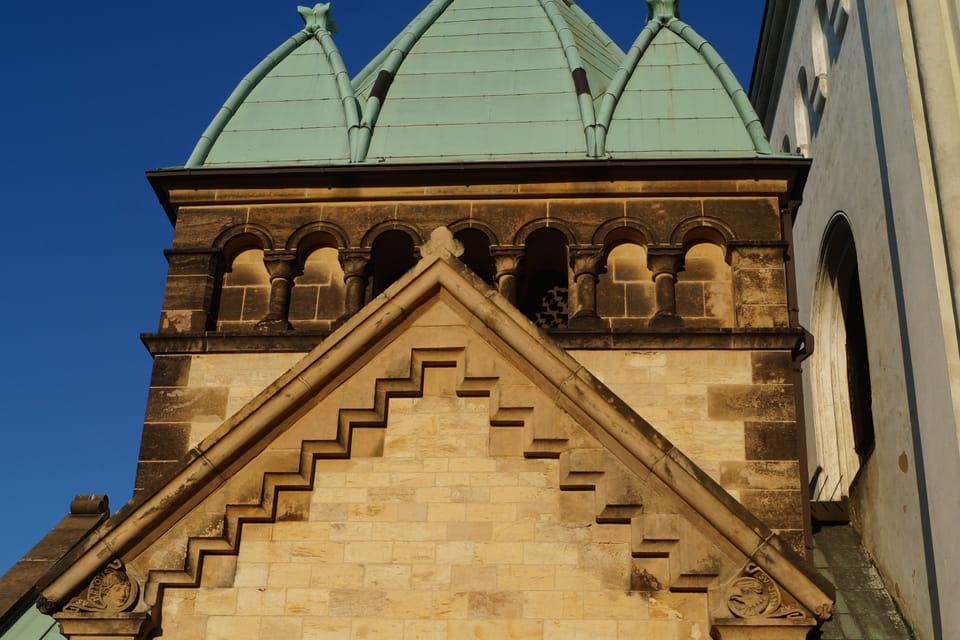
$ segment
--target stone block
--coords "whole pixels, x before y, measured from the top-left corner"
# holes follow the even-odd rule
[[[722,420],[766,420],[787,421],[795,419],[795,400],[792,385],[710,385],[707,390],[708,415],[712,418]]]
[[[399,619],[424,618],[433,606],[433,594],[428,591],[412,591],[399,589],[386,592],[383,607],[383,613],[385,617]]]
[[[677,311],[683,318],[694,317],[701,317],[705,315],[705,305],[703,284],[698,282],[678,282],[676,288]]]
[[[543,640],[543,623],[538,621],[514,620],[488,620],[484,621],[462,620],[451,620],[448,624],[448,638],[500,638],[514,640]]]
[[[178,387],[187,386],[192,359],[192,356],[180,356],[158,355],[154,357],[150,387]]]
[[[358,618],[372,616],[383,616],[386,600],[386,595],[384,591],[364,589],[362,590],[331,590],[329,610],[331,616],[338,617]]]
[[[774,529],[804,529],[804,512],[800,489],[791,491],[755,490],[741,490],[741,500],[743,505],[749,509],[758,517]]]
[[[785,328],[789,326],[789,317],[786,303],[778,305],[758,305],[736,304],[737,326],[743,328]]]
[[[147,401],[146,422],[162,423],[189,422],[208,416],[216,420],[223,420],[226,416],[228,390],[212,388],[202,389],[191,389],[162,387],[150,389]]]
[[[365,564],[364,587],[369,589],[394,590],[408,590],[410,587],[412,568],[408,565],[387,564],[383,565]]]
[[[523,607],[523,594],[519,592],[485,592],[472,592],[468,594],[468,616],[478,619],[516,619],[522,617]]]
[[[609,591],[589,592],[583,594],[583,618],[609,621],[620,620],[645,619],[648,617],[647,598],[642,592],[634,591]]]
[[[750,305],[785,305],[787,302],[785,276],[782,268],[778,269],[738,269],[735,274],[735,284],[738,303]]]
[[[265,616],[261,619],[260,640],[274,640],[278,638],[295,638],[302,637],[302,631],[303,621],[301,617],[281,616]]]
[[[737,462],[722,462],[720,466],[721,484],[725,489],[746,490],[799,490],[799,464],[796,460],[785,461]]]
[[[578,592],[533,591],[524,593],[524,600],[523,617],[527,619],[560,620],[571,620],[583,618],[583,595]]]
[[[143,430],[139,455],[139,460],[143,461],[152,460],[180,460],[189,448],[190,428],[189,423],[145,423]]]
[[[543,640],[618,640],[618,622],[609,620],[549,620],[544,623]]]
[[[747,460],[795,460],[799,458],[799,448],[796,422],[745,422],[745,432],[746,456]]]
[[[494,566],[474,565],[457,565],[451,567],[450,588],[455,591],[474,592],[492,592],[498,590],[498,568]],[[470,602],[472,607],[474,600],[471,594]]]
[[[703,203],[703,215],[719,218],[732,227],[737,239],[743,241],[768,241],[772,239],[780,239],[780,222],[777,199],[742,198],[704,198]]]
[[[211,616],[207,622],[207,640],[259,640],[260,632],[261,618],[257,616]]]
[[[757,384],[791,384],[793,380],[793,369],[792,354],[786,351],[776,352],[763,351],[751,353],[751,361],[753,376],[753,382]]]
[[[180,276],[167,278],[162,308],[169,310],[196,309],[204,309],[207,302],[211,298],[214,286],[214,279],[208,275],[198,276]]]

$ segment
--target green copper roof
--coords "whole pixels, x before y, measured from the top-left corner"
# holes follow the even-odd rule
[[[381,106],[370,103],[377,98],[376,83],[357,87],[368,101],[363,123],[373,131],[367,158],[371,161],[454,161],[524,159],[581,159],[593,154],[591,138],[595,124],[593,96],[588,87],[590,76],[603,85],[609,82],[622,55],[612,42],[564,3],[551,0],[458,0],[430,5],[423,14],[427,26],[415,40],[397,45],[403,59],[394,71],[387,60],[376,76],[389,73],[394,77]],[[575,73],[587,80],[578,88]]]
[[[598,124],[606,131],[604,151],[612,157],[735,156],[772,153],[757,116],[732,72],[710,45],[679,19],[670,17],[651,21],[642,31],[623,64],[620,80],[602,100]]]
[[[0,640],[64,640],[59,631],[59,624],[51,617],[43,614],[34,606],[30,605],[14,618],[9,627],[0,631]]]
[[[204,134],[186,166],[190,167],[494,161],[656,157],[745,157],[771,153],[759,121],[737,80],[715,50],[678,17],[676,0],[647,0],[651,17],[626,55],[572,0],[432,0],[396,38],[350,82],[333,39],[328,3],[300,9],[307,26],[276,50],[243,80]]]
[[[351,161],[348,128],[356,125],[359,113],[342,59],[332,40],[330,29],[334,27],[327,5],[318,4],[312,9],[300,7],[299,11],[306,24],[305,28],[275,50],[242,81],[203,135],[186,166],[243,166],[345,163]]]

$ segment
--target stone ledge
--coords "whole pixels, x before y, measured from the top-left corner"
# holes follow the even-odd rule
[[[602,331],[578,331],[574,329],[561,329],[548,332],[551,338],[565,349],[624,349],[690,350],[711,349],[782,351],[793,351],[805,335],[801,328],[775,329],[688,329],[654,330],[624,332]],[[273,352],[306,353],[323,341],[330,333],[317,331],[292,331],[282,333],[242,332],[213,332],[170,334],[142,333],[140,338],[151,355],[170,354]]]

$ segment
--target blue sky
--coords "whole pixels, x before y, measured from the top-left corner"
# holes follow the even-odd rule
[[[147,4],[103,0],[79,5],[9,2],[0,11],[5,36],[0,42],[0,69],[4,80],[0,102],[0,215],[7,238],[0,262],[7,282],[0,327],[7,343],[2,356],[0,478],[8,486],[0,537],[0,575],[66,514],[74,494],[107,492],[114,512],[131,496],[151,362],[138,334],[156,330],[166,271],[163,250],[169,246],[173,232],[144,175],[145,170],[183,164],[200,134],[239,80],[277,45],[302,26],[294,1],[178,0]],[[683,0],[682,17],[715,45],[747,88],[763,12],[763,0]],[[335,37],[350,71],[357,73],[428,0],[333,0],[334,16],[341,30]],[[645,23],[646,7],[642,0],[579,0],[579,4],[625,49]]]

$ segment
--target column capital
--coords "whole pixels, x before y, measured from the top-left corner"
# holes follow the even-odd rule
[[[599,276],[603,254],[603,247],[600,245],[575,245],[568,247],[570,259],[570,263],[574,273],[574,277],[578,278],[583,275],[592,275],[595,279]]]
[[[683,270],[684,252],[682,248],[670,246],[671,247],[662,247],[650,246],[647,251],[647,257],[648,267],[653,273],[655,277],[661,274],[670,274],[674,276]]]

